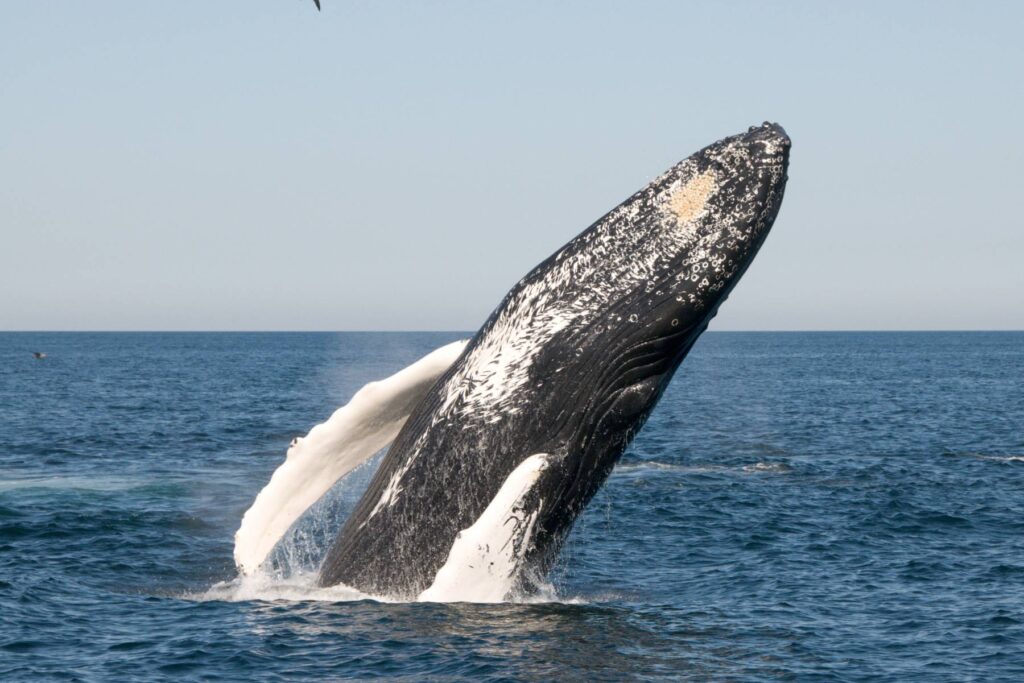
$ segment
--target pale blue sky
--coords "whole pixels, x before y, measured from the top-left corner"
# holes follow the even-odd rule
[[[769,118],[783,123],[794,140],[787,198],[776,228],[711,329],[1024,329],[1024,132],[1024,2],[993,2],[531,2],[326,0],[319,15],[310,0],[123,2],[4,2],[0,15],[0,329],[475,329],[516,280],[568,239],[674,162],[712,141]]]

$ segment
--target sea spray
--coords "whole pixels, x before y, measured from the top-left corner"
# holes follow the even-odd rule
[[[457,341],[438,348],[395,374],[362,387],[347,404],[336,410],[328,420],[313,427],[305,437],[296,438],[288,449],[285,462],[275,470],[270,481],[260,492],[244,515],[235,537],[234,559],[242,573],[254,574],[280,540],[309,507],[322,498],[337,481],[391,443],[416,405],[441,374],[459,357],[466,345],[466,341]]]

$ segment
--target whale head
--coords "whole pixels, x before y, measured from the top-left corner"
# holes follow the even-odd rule
[[[773,224],[779,210],[787,179],[790,140],[781,126],[767,122],[742,134],[717,141],[676,165],[597,223],[597,232],[607,232],[613,255],[603,265],[590,258],[607,279],[606,286],[615,292],[604,313],[605,327],[595,326],[592,344],[596,347],[662,349],[655,364],[666,380],[710,321],[752,261]]]
[[[476,367],[500,366],[504,372],[492,373],[506,390],[530,383],[533,392],[506,392],[518,402],[577,394],[564,386],[576,382],[590,396],[601,400],[639,382],[665,383],[747,268],[766,237],[779,211],[787,178],[790,140],[781,126],[768,122],[717,142],[684,159],[615,208],[534,269],[515,286],[470,344],[469,380]],[[503,406],[499,400],[497,406],[516,412],[515,402]]]
[[[537,352],[530,358],[528,376],[534,390],[534,400],[545,401],[547,439],[542,452],[557,454],[534,493],[540,509],[536,549],[558,548],[554,540],[569,529],[573,519],[599,488],[633,436],[641,428],[676,369],[756,255],[779,211],[787,178],[790,139],[778,124],[766,123],[717,142],[684,159],[592,225],[520,282],[489,322],[491,333],[507,320],[528,320]]]

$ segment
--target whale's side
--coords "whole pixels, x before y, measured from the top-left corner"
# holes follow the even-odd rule
[[[515,590],[546,571],[577,515],[596,492],[661,395],[673,373],[757,253],[777,215],[786,183],[790,141],[780,126],[768,123],[718,142],[685,159],[626,200],[529,273],[508,294],[455,362],[433,385],[409,416],[368,488],[332,546],[321,569],[321,584],[343,583],[366,592],[400,598],[487,599]],[[480,562],[488,562],[497,589],[479,590]]]

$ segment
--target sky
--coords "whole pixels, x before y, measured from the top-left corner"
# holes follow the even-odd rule
[[[706,144],[769,119],[785,125],[793,141],[787,196],[771,236],[710,329],[747,330],[1024,329],[1024,39],[1024,2],[913,2],[569,1],[325,0],[319,14],[310,0],[128,2],[34,0],[0,5],[0,330],[475,330],[519,277],[652,178]]]

